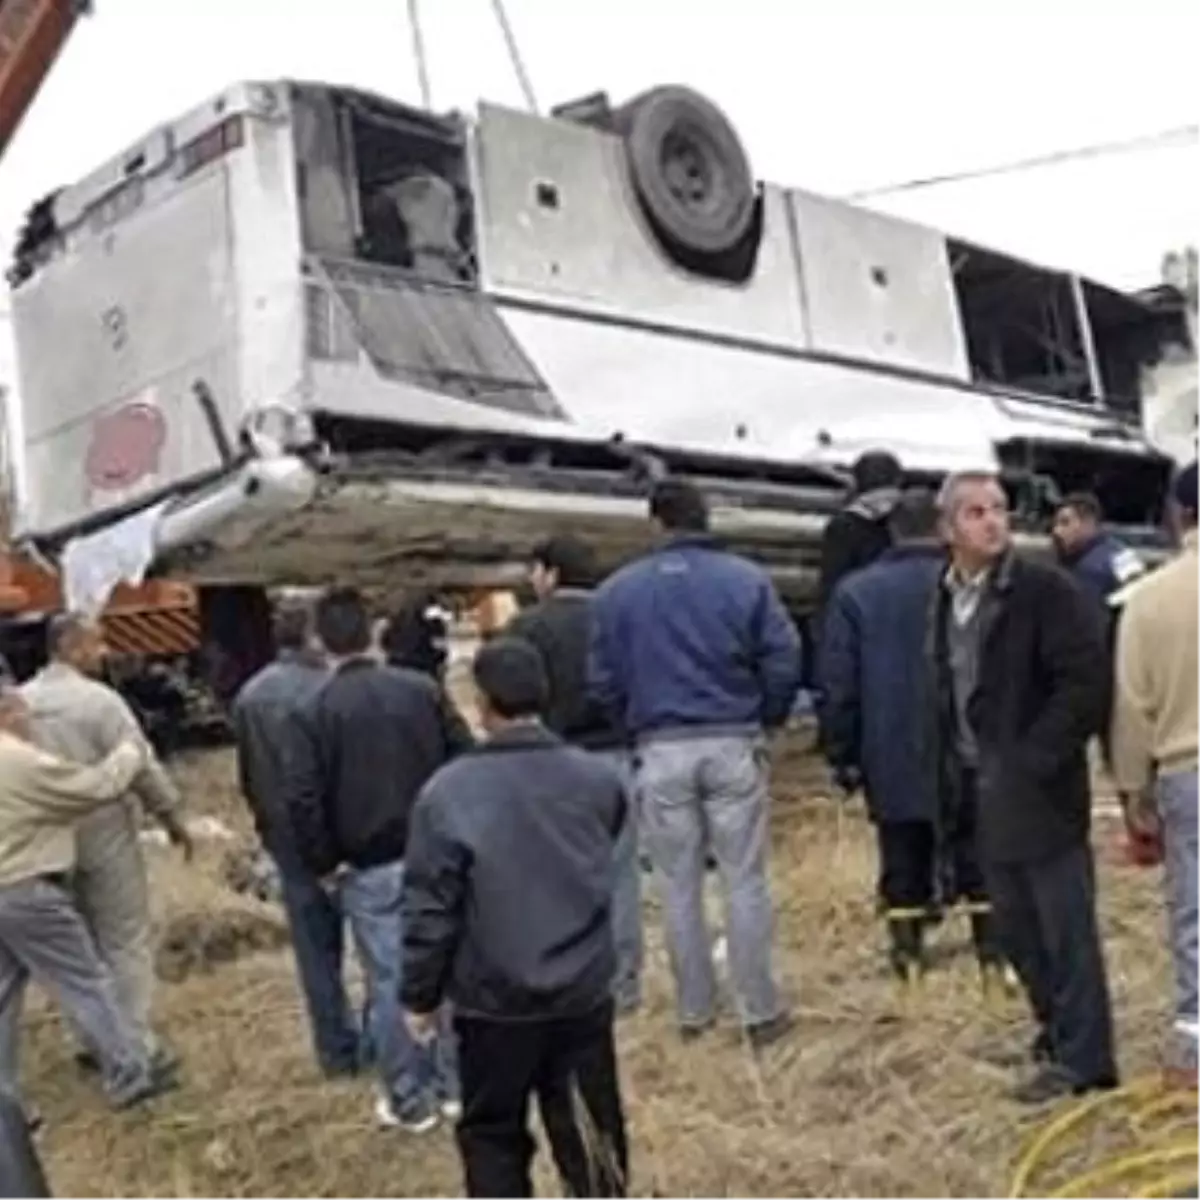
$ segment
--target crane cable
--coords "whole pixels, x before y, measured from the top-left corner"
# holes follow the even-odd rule
[[[503,0],[492,0],[492,7],[503,37],[508,55],[527,107],[534,115],[539,112],[536,96]],[[420,20],[419,0],[407,0],[407,12],[422,107],[426,110],[432,109],[432,96],[427,53]]]
[[[1131,152],[1176,142],[1194,143],[1200,128],[1196,124],[1188,124],[1130,138],[1098,143],[1002,163],[993,166],[916,178],[892,184],[876,186],[846,194],[843,199],[853,201],[1028,171],[1080,160]]]
[[[509,57],[528,108],[534,115],[539,112],[536,97],[513,30],[508,18],[504,0],[492,0],[492,6],[508,51]]]
[[[419,9],[419,0],[407,0],[408,18],[422,106],[428,112],[432,107],[432,98],[426,51],[421,27]]]
[[[1117,1194],[1115,1187],[1137,1188],[1133,1195],[1150,1198],[1195,1195],[1198,1183],[1195,1090],[1167,1087],[1160,1076],[1155,1075],[1114,1090],[1095,1094],[1050,1120],[1036,1133],[1017,1165],[1008,1196],[1013,1200],[1032,1195],[1049,1196],[1053,1200]],[[1069,1136],[1093,1124],[1089,1118],[1116,1110],[1123,1118],[1128,1141],[1118,1155],[1076,1174],[1049,1191],[1043,1183],[1030,1187],[1036,1177],[1047,1173],[1050,1150],[1063,1144]]]

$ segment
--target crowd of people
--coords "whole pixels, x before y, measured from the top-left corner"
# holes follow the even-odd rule
[[[1016,1090],[1029,1103],[1117,1085],[1117,1067],[1104,954],[1098,931],[1090,824],[1092,797],[1089,746],[1095,738],[1117,784],[1131,837],[1152,843],[1165,858],[1166,901],[1176,980],[1176,1020],[1166,1053],[1168,1075],[1194,1085],[1196,1068],[1197,822],[1197,476],[1195,463],[1178,473],[1169,504],[1179,549],[1175,560],[1151,575],[1137,553],[1102,531],[1100,502],[1090,494],[1070,494],[1060,503],[1052,529],[1059,564],[1040,563],[1014,553],[1004,490],[992,474],[962,474],[945,480],[939,497],[920,489],[900,490],[901,465],[886,455],[871,455],[861,466],[859,488],[874,504],[852,503],[840,520],[841,550],[825,557],[832,574],[821,616],[819,679],[822,743],[836,778],[848,794],[862,789],[879,838],[879,899],[890,933],[892,964],[902,981],[919,981],[925,969],[924,932],[945,907],[960,901],[969,913],[984,986],[998,983],[1006,966],[1016,970],[1037,1024],[1029,1058],[1034,1069]]]
[[[642,1005],[642,866],[650,865],[660,895],[681,1040],[701,1041],[720,1019],[721,1001],[703,895],[712,868],[722,892],[732,1006],[750,1053],[761,1053],[795,1028],[773,964],[774,922],[769,870],[770,741],[793,713],[804,678],[801,637],[766,572],[715,538],[702,492],[670,478],[654,485],[648,512],[660,535],[652,548],[602,581],[590,547],[571,534],[548,538],[531,555],[535,602],[480,648],[473,663],[479,733],[472,732],[446,690],[446,617],[422,594],[381,631],[358,590],[332,587],[313,605],[283,604],[274,617],[278,658],[245,685],[232,707],[241,786],[279,879],[318,1066],[331,1078],[374,1074],[378,1122],[416,1135],[453,1120],[469,1195],[531,1195],[530,1101],[536,1097],[554,1161],[570,1195],[624,1195],[629,1159],[614,1029]],[[1172,493],[1180,556],[1154,573],[1103,533],[1094,497],[1068,496],[1055,521],[1060,567],[1015,555],[1005,492],[993,474],[953,474],[938,493],[904,486],[899,462],[877,453],[859,462],[854,498],[826,529],[815,670],[821,748],[842,791],[863,795],[879,836],[878,896],[897,978],[915,986],[926,972],[925,931],[954,905],[968,913],[984,989],[998,988],[1014,971],[1030,1002],[1036,1034],[1015,1096],[1028,1104],[1117,1085],[1118,1072],[1090,843],[1090,743],[1100,737],[1135,833],[1162,846],[1178,1002],[1169,1066],[1194,1078],[1196,1018],[1196,467],[1181,472]],[[187,855],[192,849],[174,787],[120,697],[95,679],[103,646],[95,625],[67,614],[50,626],[51,664],[25,687],[0,687],[0,1087],[15,1092],[20,997],[30,976],[53,988],[78,1041],[80,1069],[96,1069],[114,1106],[137,1104],[176,1085],[178,1063],[154,1033],[146,876],[136,833],[142,806]],[[355,1012],[343,976],[347,929],[364,971],[364,1005]]]
[[[526,1113],[536,1095],[557,1167],[572,1194],[617,1194],[625,1191],[628,1157],[612,1027],[641,1006],[643,852],[661,879],[681,1038],[699,1039],[716,1023],[720,1001],[702,895],[710,855],[725,887],[730,970],[748,1045],[760,1050],[787,1033],[791,1023],[772,969],[772,910],[767,880],[768,736],[788,719],[801,682],[800,638],[764,570],[722,549],[710,533],[703,496],[684,482],[658,485],[649,512],[664,534],[659,546],[591,591],[598,570],[588,546],[572,536],[552,537],[534,549],[530,578],[537,601],[480,650],[473,667],[483,739],[476,742],[445,692],[442,656],[416,653],[417,642],[385,628],[374,644],[367,604],[353,589],[328,591],[312,610],[286,609],[277,618],[280,659],[247,684],[233,708],[243,782],[262,840],[277,861],[319,1063],[328,1074],[376,1072],[380,1122],[418,1134],[454,1118],[471,1195],[528,1194],[532,1148]],[[355,1020],[342,987],[341,930],[347,923],[367,979],[365,1017]],[[420,662],[398,667],[389,651],[402,641]]]

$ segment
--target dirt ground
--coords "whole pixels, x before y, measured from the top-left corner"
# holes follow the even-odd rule
[[[1006,1195],[1013,1165],[1044,1112],[1031,1118],[1005,1097],[1013,1076],[983,1063],[977,1052],[998,1037],[1022,1046],[1029,1034],[1018,1002],[991,1011],[981,1001],[961,917],[937,933],[938,961],[918,1010],[901,1014],[881,960],[881,932],[872,907],[873,867],[870,832],[858,809],[833,802],[800,739],[780,748],[776,765],[774,882],[778,909],[778,963],[799,1020],[796,1034],[757,1062],[741,1043],[732,1020],[703,1043],[683,1046],[674,1033],[669,982],[656,913],[649,907],[648,1003],[620,1027],[620,1047],[634,1156],[632,1189],[638,1195]],[[48,1119],[42,1145],[56,1194],[106,1196],[418,1196],[462,1194],[450,1131],[413,1139],[373,1127],[369,1084],[328,1085],[315,1072],[279,913],[272,906],[233,894],[222,880],[222,864],[233,843],[214,839],[189,869],[164,849],[151,850],[160,933],[160,1024],[185,1061],[184,1087],[144,1112],[113,1116],[75,1071],[57,1016],[39,996],[28,1005],[24,1060],[26,1093]],[[1124,1072],[1134,1078],[1154,1067],[1167,1016],[1169,989],[1158,872],[1115,865],[1103,822],[1098,825],[1103,916]],[[249,830],[234,789],[229,752],[208,752],[179,767],[192,812],[213,814],[243,839]],[[542,1194],[558,1190],[544,1163],[539,1167]],[[1104,1134],[1085,1153],[1101,1153]]]

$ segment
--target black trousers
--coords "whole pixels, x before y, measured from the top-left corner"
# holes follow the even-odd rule
[[[614,1009],[610,1001],[588,1016],[541,1021],[504,1022],[462,1017],[456,1019],[463,1111],[456,1135],[465,1170],[468,1197],[529,1197],[533,1195],[530,1169],[536,1145],[529,1131],[529,1101],[535,1093],[552,1153],[567,1195],[582,1197],[622,1197],[627,1193],[628,1151],[613,1036]]]
[[[950,904],[960,899],[975,902],[987,900],[987,891],[978,853],[974,815],[968,820],[959,820],[948,833],[939,858],[935,827],[930,821],[882,822],[877,825],[877,841],[879,856],[879,895],[886,909],[928,908],[935,903]]]
[[[1117,1083],[1110,1002],[1104,958],[1096,922],[1094,868],[1090,846],[1083,845],[1043,861],[1026,864],[989,866],[988,877],[996,931],[1004,952],[1021,979],[1037,1021],[1041,1038],[1055,1061],[1080,1087],[1105,1086]]]

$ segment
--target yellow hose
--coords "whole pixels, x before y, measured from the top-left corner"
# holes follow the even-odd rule
[[[1043,1184],[1036,1193],[1062,1200],[1085,1196],[1112,1195],[1115,1182],[1136,1190],[1136,1196],[1167,1197],[1195,1190],[1198,1184],[1195,1091],[1167,1088],[1160,1076],[1141,1079],[1123,1088],[1094,1094],[1053,1118],[1038,1131],[1017,1165],[1009,1193],[1013,1200],[1029,1195],[1030,1182],[1046,1168],[1050,1150],[1102,1110],[1123,1110],[1132,1145],[1118,1156],[1082,1172],[1048,1192]],[[1178,1118],[1187,1115],[1188,1121],[1182,1125]]]
[[[1139,1200],[1159,1200],[1196,1190],[1197,1172],[1193,1167],[1188,1169],[1161,1177],[1155,1182],[1136,1194]]]
[[[1149,1168],[1168,1166],[1174,1167],[1184,1162],[1192,1163],[1192,1179],[1196,1177],[1195,1168],[1197,1153],[1194,1137],[1187,1143],[1156,1151],[1129,1154],[1107,1162],[1096,1168],[1076,1176],[1065,1185],[1050,1193],[1051,1200],[1072,1200],[1077,1197],[1104,1196],[1112,1194],[1106,1185],[1126,1176],[1140,1174]]]

